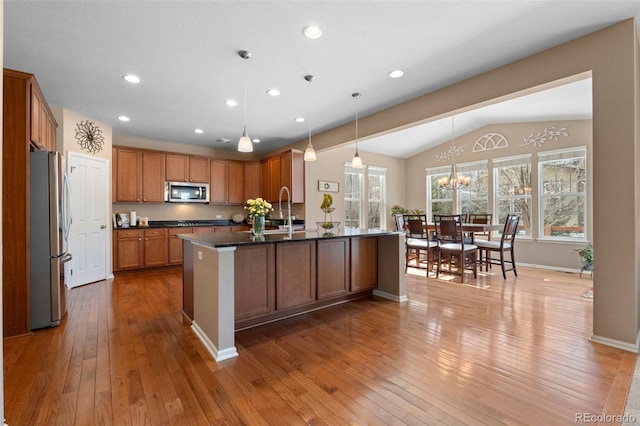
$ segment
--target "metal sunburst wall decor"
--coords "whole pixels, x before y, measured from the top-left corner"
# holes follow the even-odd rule
[[[104,137],[100,128],[92,122],[88,120],[77,123],[77,127],[75,130],[75,138],[82,149],[87,151],[92,154],[95,154],[102,151],[104,143]]]

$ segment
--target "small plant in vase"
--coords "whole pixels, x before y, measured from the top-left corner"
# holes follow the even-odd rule
[[[333,201],[331,194],[324,194],[322,202],[320,207],[324,214],[324,222],[317,222],[318,228],[322,228],[328,232],[333,229],[339,227],[339,222],[334,222],[332,218],[332,214],[335,209],[332,205]]]

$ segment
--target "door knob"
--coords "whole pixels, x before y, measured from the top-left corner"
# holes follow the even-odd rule
[[[100,227],[101,229],[105,229],[106,227],[106,225],[101,225]]]

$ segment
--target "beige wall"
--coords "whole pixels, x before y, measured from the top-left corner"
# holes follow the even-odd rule
[[[319,209],[325,192],[318,190],[318,180],[335,182],[339,182],[339,193],[331,193],[334,200],[333,205],[336,209],[333,215],[333,221],[339,221],[341,229],[344,223],[344,163],[350,163],[355,151],[345,147],[317,152],[317,162],[305,162],[305,215],[307,227],[314,228],[316,221],[324,221],[324,213]],[[385,212],[386,211],[387,228],[392,230],[394,225],[391,223],[390,210],[391,205],[404,203],[405,197],[405,160],[366,152],[358,151],[365,166],[373,166],[386,168],[387,195]]]
[[[360,136],[364,138],[434,119],[532,91],[578,75],[591,72],[593,79],[593,236],[595,260],[594,289],[594,341],[637,351],[640,326],[640,271],[637,260],[640,253],[640,225],[636,219],[640,212],[640,157],[636,148],[639,142],[637,126],[639,92],[638,85],[638,36],[634,20],[629,19],[607,28],[525,58],[363,118],[359,120]],[[352,140],[353,122],[316,135],[313,139],[314,148],[321,150],[346,144]],[[605,220],[612,214],[612,208],[616,216],[615,225]],[[300,140],[291,146],[304,149],[305,141]]]

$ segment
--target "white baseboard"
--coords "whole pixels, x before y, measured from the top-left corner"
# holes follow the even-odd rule
[[[215,361],[218,362],[238,356],[238,353],[235,347],[227,348],[222,350],[218,350],[215,345],[211,341],[202,330],[195,321],[193,321],[191,327],[197,336],[203,344],[207,350],[212,356]]]
[[[593,335],[588,339],[592,342],[608,346],[627,351],[634,353],[639,353],[639,343],[638,338],[635,344],[630,343],[617,340],[595,335]]]
[[[373,290],[373,295],[390,300],[398,302],[404,302],[408,301],[408,299],[406,295],[398,296],[385,292],[376,289]]]

